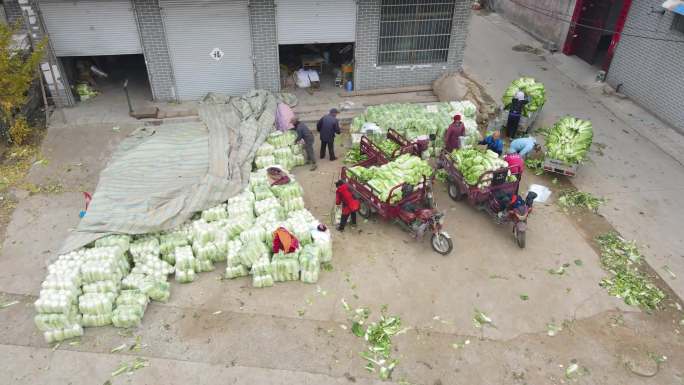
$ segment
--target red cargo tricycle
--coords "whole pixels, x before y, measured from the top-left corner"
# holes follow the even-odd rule
[[[396,222],[413,235],[416,240],[422,240],[428,230],[432,233],[431,240],[432,249],[443,255],[449,254],[453,248],[453,244],[449,235],[443,231],[443,220],[444,214],[436,210],[432,193],[432,185],[433,177],[425,177],[416,187],[403,183],[393,187],[384,201],[380,198],[378,191],[368,184],[362,181],[351,171],[346,166],[341,169],[341,178],[347,182],[355,196],[360,202],[359,215],[368,219],[372,214],[376,213],[385,220],[392,220]],[[388,162],[377,148],[377,152],[367,153],[369,158],[356,166],[368,167],[382,165]],[[393,197],[401,192],[401,198],[397,202]],[[364,142],[362,137],[361,145],[363,149]]]
[[[488,213],[497,224],[512,223],[515,241],[520,248],[524,248],[526,243],[527,219],[532,210],[534,200],[538,195],[530,191],[524,201],[518,195],[520,179],[520,175],[515,175],[515,181],[507,181],[509,169],[507,167],[483,173],[475,185],[467,184],[464,177],[458,169],[453,158],[447,151],[443,150],[440,155],[437,163],[439,168],[443,168],[448,176],[448,194],[453,200],[458,201],[465,199],[472,205]]]
[[[410,154],[420,157],[424,151],[428,149],[430,143],[429,138],[420,138],[410,141],[394,129],[390,128],[386,135],[386,139],[398,145],[398,147],[390,154],[386,154],[371,140],[366,136],[362,136],[360,144],[360,151],[368,157],[376,154],[389,161],[393,160],[404,154]]]

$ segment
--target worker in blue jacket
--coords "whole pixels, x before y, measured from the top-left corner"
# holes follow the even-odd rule
[[[481,145],[486,145],[488,149],[496,153],[500,156],[503,152],[503,142],[500,137],[500,131],[495,131],[490,135],[483,140],[478,143]]]

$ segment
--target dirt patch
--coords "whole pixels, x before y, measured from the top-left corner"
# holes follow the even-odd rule
[[[524,44],[519,44],[512,47],[512,50],[518,52],[525,52],[540,56],[543,55],[543,50],[539,48],[534,47]]]

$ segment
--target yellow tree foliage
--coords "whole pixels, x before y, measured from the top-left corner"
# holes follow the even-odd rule
[[[44,43],[37,44],[32,51],[22,50],[14,44],[13,35],[17,33],[19,27],[0,24],[0,119],[5,122],[10,129],[10,138],[17,144],[21,144],[28,136],[28,128],[25,117],[18,115],[18,111],[27,101],[29,88],[38,74],[37,69],[43,54]],[[16,138],[12,135],[16,133]]]

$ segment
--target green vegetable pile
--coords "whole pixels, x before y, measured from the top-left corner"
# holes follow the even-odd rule
[[[457,168],[463,176],[466,183],[472,186],[477,185],[482,174],[489,171],[494,171],[499,169],[508,167],[508,163],[502,159],[494,152],[490,150],[482,150],[474,148],[464,148],[462,149],[454,150],[451,155]],[[480,188],[488,186],[492,181],[486,180],[481,183]]]
[[[611,273],[612,277],[602,279],[600,285],[608,290],[609,294],[623,299],[626,304],[633,306],[638,306],[648,311],[657,309],[661,301],[665,298],[665,294],[655,285],[648,276],[638,270],[638,266],[642,263],[643,257],[634,241],[628,242],[615,233],[607,233],[596,238],[601,250],[601,263],[604,269]]]
[[[597,214],[599,206],[605,202],[604,198],[596,197],[589,193],[580,191],[573,189],[569,189],[561,192],[557,202],[560,207],[564,209],[569,210],[577,208],[589,210]]]
[[[377,372],[380,379],[384,380],[388,380],[391,376],[394,369],[398,363],[398,359],[393,358],[391,355],[393,346],[392,339],[395,335],[403,333],[407,329],[401,329],[401,319],[396,316],[391,316],[387,314],[388,310],[386,305],[382,306],[379,319],[375,322],[366,325],[371,312],[369,308],[360,308],[352,309],[343,299],[342,304],[347,313],[352,325],[351,329],[352,333],[358,337],[363,337],[367,344],[367,349],[360,353],[361,357],[368,362],[364,368],[371,373]]]
[[[539,159],[527,158],[529,159],[525,159],[525,167],[530,170],[536,175],[542,175],[544,172],[543,163],[544,163],[543,159]]]
[[[423,177],[430,177],[433,172],[432,168],[429,163],[418,157],[408,154],[403,154],[393,161],[378,167],[374,166],[367,168],[360,166],[353,167],[349,169],[350,174],[360,181],[369,185],[378,195],[382,201],[387,201],[389,197],[390,192],[394,187],[405,183],[414,186],[422,182]],[[401,188],[397,188],[392,193],[390,203],[396,203],[402,199],[402,195]]]
[[[98,95],[98,92],[94,90],[86,83],[79,83],[76,87],[76,92],[79,96],[81,101],[85,101],[90,99]]]
[[[546,102],[545,88],[543,84],[536,82],[535,78],[527,77],[522,77],[512,82],[506,90],[502,98],[502,101],[505,107],[510,104],[518,91],[523,91],[528,98],[529,96],[529,102],[523,108],[523,114],[528,117],[534,112],[540,110]]]
[[[572,164],[580,163],[584,160],[593,140],[593,130],[591,122],[567,116],[560,119],[555,125],[545,132],[545,141],[546,157]]]
[[[354,144],[351,148],[346,154],[344,160],[342,161],[346,164],[356,164],[364,161],[367,160],[367,156],[365,154],[361,153],[360,148],[358,144]]]
[[[453,121],[453,115],[460,114],[466,129],[466,136],[480,137],[476,120],[477,110],[476,106],[470,101],[461,102],[446,102],[428,106],[416,104],[388,104],[368,107],[364,115],[358,116],[353,119],[351,127],[351,133],[359,133],[365,123],[374,123],[386,132],[390,128],[394,129],[411,140],[422,135],[436,134],[436,145],[440,151],[444,144],[443,139],[447,128]]]

